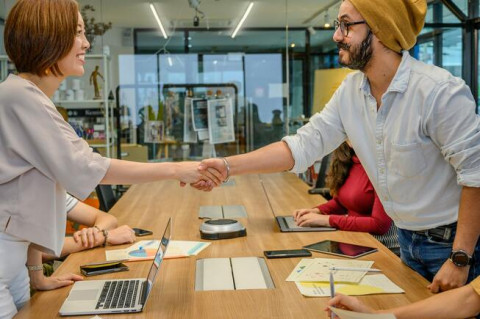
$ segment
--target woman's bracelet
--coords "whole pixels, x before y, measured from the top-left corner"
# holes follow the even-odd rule
[[[92,226],[97,229],[100,233],[101,231],[103,235],[105,240],[104,241],[103,246],[104,248],[107,244],[108,236],[108,230],[104,229],[100,229],[97,225]]]
[[[43,271],[43,265],[26,265],[27,269],[30,271]]]
[[[104,236],[105,240],[103,244],[103,247],[107,246],[108,236],[108,230],[104,229],[103,228],[102,232]]]
[[[220,158],[223,160],[226,168],[227,174],[226,179],[221,183],[227,183],[229,181],[230,175],[230,167],[229,163],[225,157]]]

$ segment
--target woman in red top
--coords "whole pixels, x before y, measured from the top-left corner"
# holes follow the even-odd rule
[[[298,226],[325,226],[334,227],[340,230],[368,232],[374,235],[384,235],[375,237],[381,241],[384,245],[393,250],[399,245],[396,239],[396,229],[391,220],[386,214],[383,207],[364,169],[352,148],[345,142],[332,153],[332,161],[327,176],[326,183],[329,188],[333,199],[316,207],[308,209],[298,209],[292,214]]]

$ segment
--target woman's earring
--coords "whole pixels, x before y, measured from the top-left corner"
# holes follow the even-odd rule
[[[50,73],[50,69],[46,69],[44,72],[47,77]]]

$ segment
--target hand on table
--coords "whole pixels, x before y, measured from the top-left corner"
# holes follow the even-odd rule
[[[436,293],[445,291],[463,286],[466,283],[470,266],[462,267],[458,267],[453,264],[450,260],[446,260],[445,262],[435,276],[431,284],[426,287],[432,292]]]
[[[306,214],[312,213],[319,214],[321,213],[319,209],[315,207],[315,208],[302,209],[298,209],[293,212],[293,217],[296,222],[300,217],[301,217]]]
[[[56,289],[73,284],[75,281],[79,281],[83,280],[83,277],[72,273],[60,275],[59,276],[53,275],[49,277],[45,277],[41,271],[39,271],[34,274],[30,274],[31,285],[33,289],[38,290],[51,290]]]
[[[84,228],[78,231],[77,231],[73,234],[73,238],[76,243],[81,243],[82,247],[87,248],[92,248],[97,246],[104,242],[104,238],[103,234],[98,228],[94,227],[90,227],[88,228]]]
[[[375,311],[361,302],[361,301],[354,297],[348,296],[341,294],[336,294],[334,298],[330,299],[327,303],[328,306],[359,312],[364,313],[375,313]],[[328,314],[328,318],[330,318],[331,312],[328,307],[324,309]],[[336,315],[335,318],[339,318]]]
[[[109,230],[108,234],[107,243],[110,245],[117,245],[121,244],[132,243],[136,241],[135,233],[132,228],[126,225],[121,226],[111,230]]]
[[[296,224],[299,226],[304,227],[325,226],[330,227],[329,219],[329,215],[325,215],[317,213],[310,213],[312,212],[304,214],[302,216],[296,219]]]

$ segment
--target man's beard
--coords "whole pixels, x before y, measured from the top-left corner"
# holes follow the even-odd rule
[[[360,45],[353,47],[351,51],[350,48],[353,46],[343,43],[337,43],[337,47],[340,49],[343,49],[349,52],[349,63],[343,63],[340,59],[339,62],[340,64],[347,67],[351,69],[357,70],[364,71],[372,56],[372,52],[373,52],[371,44],[372,40],[372,32],[369,30],[366,38],[362,41]]]

